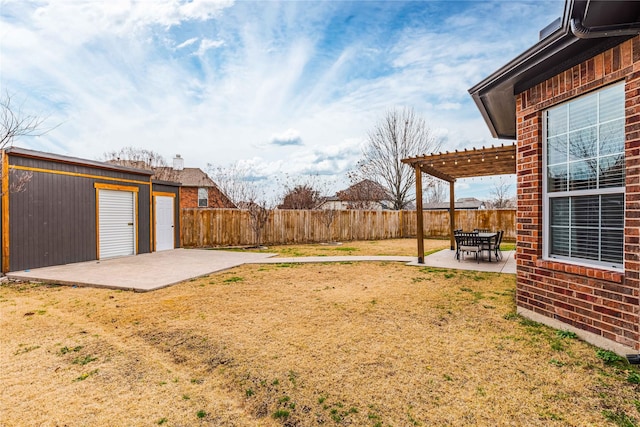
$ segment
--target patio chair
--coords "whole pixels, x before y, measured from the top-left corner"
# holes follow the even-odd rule
[[[479,255],[482,251],[481,243],[476,233],[460,233],[455,235],[457,247],[456,257],[460,263],[461,255],[464,259],[464,254],[474,253],[477,261],[479,264]]]
[[[454,237],[456,244],[456,248],[454,256],[455,259],[459,259],[459,240],[457,237],[458,234],[462,233],[462,229],[455,229],[453,232]]]
[[[502,259],[502,254],[500,250],[500,246],[502,238],[504,231],[497,231],[495,238],[488,242],[485,241],[482,246],[482,251],[493,252],[497,261]]]
[[[499,230],[495,245],[493,245],[493,249],[497,260],[502,260],[503,256],[503,255],[500,248],[501,242],[504,234],[504,230]]]

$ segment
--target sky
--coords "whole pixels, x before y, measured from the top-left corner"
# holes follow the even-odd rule
[[[358,162],[370,131],[389,109],[409,107],[425,119],[443,151],[512,143],[493,139],[467,90],[537,42],[539,31],[563,13],[564,1],[281,1],[175,0],[0,0],[0,91],[10,94],[24,114],[46,118],[43,128],[50,129],[44,136],[19,138],[15,146],[99,161],[104,153],[130,146],[153,150],[170,162],[179,153],[188,167],[225,166],[236,162],[252,170],[255,178],[274,183],[274,176],[320,175],[337,190],[349,184],[344,177]],[[475,178],[456,182],[456,196],[487,199],[498,178]],[[515,195],[515,177],[507,177]]]

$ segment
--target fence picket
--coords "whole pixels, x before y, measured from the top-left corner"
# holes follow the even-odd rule
[[[358,240],[374,240],[416,237],[416,211],[374,211],[352,210],[340,211],[332,223],[327,237],[327,229],[322,220],[323,211],[317,210],[275,210],[270,213],[270,217],[263,231],[262,243],[266,245],[304,243],[315,243],[333,240],[341,241]],[[242,246],[255,244],[253,233],[250,226],[248,211],[233,209],[181,209],[181,245],[185,247]],[[471,230],[475,228],[486,228],[496,230],[505,230],[504,240],[515,240],[515,210],[458,210],[456,214],[456,228]],[[425,238],[447,238],[449,234],[449,215],[447,211],[424,211]]]

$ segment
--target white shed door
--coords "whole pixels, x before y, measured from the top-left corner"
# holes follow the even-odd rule
[[[174,249],[174,198],[163,196],[155,196],[155,203],[156,251],[160,251]]]
[[[99,213],[98,217],[99,227],[99,251],[100,259],[122,256],[135,255],[135,197],[133,192],[127,191],[120,191],[99,189]]]

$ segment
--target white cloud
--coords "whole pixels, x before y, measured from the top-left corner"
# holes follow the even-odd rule
[[[224,41],[222,40],[217,40],[203,39],[200,44],[198,50],[193,54],[200,57],[204,56],[209,49],[216,48],[220,47],[224,45]]]
[[[270,144],[278,146],[299,146],[303,144],[299,131],[293,129],[289,129],[284,132],[279,134],[273,134],[270,139]]]
[[[190,46],[197,42],[198,40],[198,38],[197,37],[193,37],[181,43],[174,48],[177,50],[178,50],[188,46]]]

